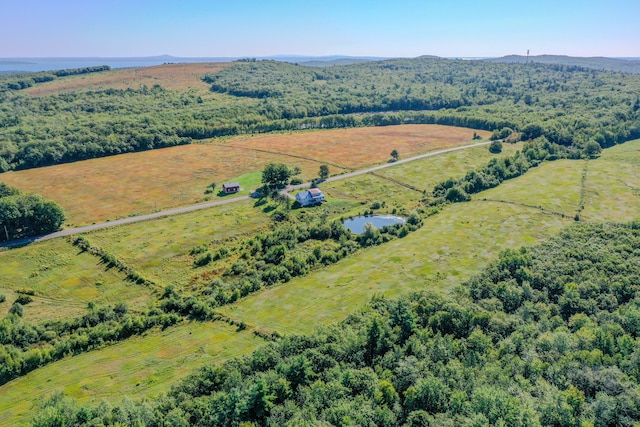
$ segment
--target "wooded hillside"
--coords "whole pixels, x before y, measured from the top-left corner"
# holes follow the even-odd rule
[[[581,148],[592,140],[605,147],[640,136],[640,76],[568,66],[543,64],[505,64],[432,58],[418,58],[374,62],[319,68],[272,61],[239,62],[214,74],[203,76],[217,96],[203,97],[193,92],[168,90],[159,86],[122,90],[111,89],[36,97],[24,93],[11,76],[0,76],[0,161],[0,171],[36,167],[90,158],[189,143],[193,140],[239,134],[303,129],[385,125],[407,123],[436,123],[479,128],[492,131],[508,127],[519,132],[524,140],[544,136],[554,143]],[[47,76],[22,76],[31,86]]]

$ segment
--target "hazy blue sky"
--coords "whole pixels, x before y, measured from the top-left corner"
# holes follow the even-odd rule
[[[393,1],[361,0],[290,1],[286,0],[177,0],[3,0],[0,18],[0,57],[83,56],[146,56],[166,54],[177,56],[263,56],[277,54],[387,56],[412,57],[427,54],[443,56],[476,57],[521,54],[562,54],[577,56],[640,56],[640,0],[510,0],[397,0]]]

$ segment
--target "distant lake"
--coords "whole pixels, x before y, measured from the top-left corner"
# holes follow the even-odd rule
[[[361,234],[364,230],[366,224],[371,223],[374,227],[379,228],[405,222],[406,220],[401,217],[390,215],[368,215],[366,216],[360,216],[348,219],[343,222],[343,225],[348,229],[355,234]]]

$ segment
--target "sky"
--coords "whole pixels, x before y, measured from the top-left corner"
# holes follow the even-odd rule
[[[413,57],[424,55],[451,57],[492,57],[513,54],[525,55],[528,49],[532,55],[551,54],[580,56],[640,57],[640,0],[421,0],[321,0],[317,1],[291,0],[179,0],[2,0],[0,20],[0,58],[36,57],[126,57],[166,55],[181,57],[257,57],[281,54],[373,56],[380,57]]]

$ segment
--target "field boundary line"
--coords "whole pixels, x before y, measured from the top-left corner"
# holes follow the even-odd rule
[[[403,182],[393,178],[389,177],[373,172],[371,172],[370,175],[386,180],[387,180],[401,186],[420,193],[423,193],[424,191],[412,185]]]
[[[530,208],[538,210],[546,214],[557,216],[564,218],[571,218],[570,216],[563,213],[554,211],[541,206],[533,205],[506,200],[496,199],[478,198],[480,199],[471,199],[474,201],[492,202],[508,204],[518,206]]]
[[[589,159],[586,159],[584,167],[582,173],[581,179],[580,198],[578,206],[575,214],[575,218],[579,220],[581,212],[584,210],[584,206],[586,193],[587,175],[588,173]]]

